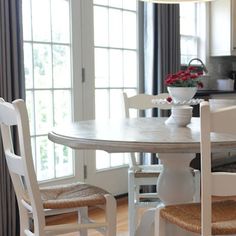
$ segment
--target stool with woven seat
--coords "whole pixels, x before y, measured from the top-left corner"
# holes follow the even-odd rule
[[[201,118],[201,203],[197,203],[173,205],[163,207],[156,210],[155,230],[155,235],[162,236],[166,235],[167,222],[175,225],[187,231],[199,234],[203,236],[218,235],[229,235],[236,234],[236,200],[235,202],[236,189],[234,185],[236,181],[236,173],[216,172],[211,172],[211,133],[232,133],[236,135],[236,126],[234,125],[236,117],[236,106],[221,109],[214,111],[210,111],[209,102],[203,102],[200,106],[201,115],[200,120]],[[217,201],[212,201],[213,196],[217,196]]]
[[[16,193],[20,216],[20,235],[35,236],[58,235],[73,232],[80,232],[80,236],[84,236],[88,235],[88,229],[95,229],[105,236],[116,236],[116,202],[113,196],[101,188],[78,182],[64,185],[39,188],[37,181],[33,163],[31,148],[29,127],[28,116],[26,106],[23,100],[17,100],[12,103],[8,103],[1,99],[0,102],[0,117],[1,129],[4,151],[13,186]],[[74,211],[78,211],[78,223],[64,224],[59,224],[47,226],[45,220],[45,215],[54,215]],[[88,207],[99,207],[104,209],[104,220],[99,222],[94,222],[88,218]],[[15,155],[14,150],[11,129],[12,126],[17,126],[20,149],[20,155]],[[29,224],[31,217],[33,220],[33,228]]]

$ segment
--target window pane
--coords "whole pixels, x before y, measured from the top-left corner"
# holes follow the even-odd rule
[[[97,89],[95,92],[95,105],[96,111],[95,115],[96,119],[99,119],[104,120],[105,118],[109,118],[109,90],[103,89]]]
[[[127,87],[137,87],[137,53],[134,51],[129,51],[125,50],[124,53],[124,86]]]
[[[29,91],[27,91],[26,94],[26,102],[29,119],[30,125],[30,133],[31,135],[35,135],[35,120],[34,105],[33,92]]]
[[[60,124],[71,121],[72,114],[71,109],[71,92],[69,91],[62,90],[58,91],[54,91],[54,119],[55,125]]]
[[[135,13],[129,12],[124,11],[123,14],[123,32],[124,48],[136,49],[137,47],[137,35],[136,37],[137,31],[137,16]]]
[[[22,15],[23,19],[23,23],[24,27],[23,30],[23,34],[24,40],[30,40],[32,39],[31,22],[31,5],[30,0],[23,0],[22,3],[22,11],[25,13]]]
[[[109,11],[109,43],[111,47],[116,47],[121,48],[122,46],[122,39],[123,35],[122,28],[122,12],[121,10],[111,9]]]
[[[101,5],[108,5],[108,0],[94,0],[94,4]]]
[[[36,140],[36,145],[37,165],[37,176],[39,181],[50,179],[55,177],[55,173],[54,166],[55,166],[54,159],[53,144],[52,142],[48,140],[47,136],[42,136],[44,137],[37,137]]]
[[[181,55],[184,56],[188,56],[192,58],[197,56],[197,40],[195,38],[181,37]]]
[[[68,147],[60,145],[55,144],[56,165],[56,177],[58,178],[60,177],[73,175],[73,165],[72,150]]]
[[[95,5],[94,10],[94,41],[96,46],[106,46],[108,43],[108,9],[103,7],[96,7]]]
[[[126,9],[136,11],[137,9],[137,1],[135,0],[123,0],[123,8]]]
[[[124,163],[124,161],[122,157],[124,157],[124,154],[122,153],[114,153],[110,155],[111,157],[111,167],[122,166]]]
[[[110,50],[110,87],[119,87],[123,86],[123,55],[122,50]]]
[[[52,99],[52,95],[51,91],[35,91],[35,112],[37,115],[35,116],[36,122],[36,133],[39,134],[47,134],[49,130],[51,130],[53,126],[53,116],[52,111],[53,113]]]
[[[110,92],[110,118],[115,118],[113,119],[120,118],[124,117],[123,97],[122,93],[122,89],[112,89]]]
[[[69,46],[55,45],[53,47],[53,76],[54,88],[67,88],[71,87],[71,73],[70,68],[71,70],[70,53],[70,48]]]
[[[31,138],[31,144],[32,152],[33,162],[35,167],[35,171],[37,172],[37,168],[36,153],[36,138]]]
[[[122,6],[122,0],[109,0],[109,6],[114,7],[121,8]]]
[[[52,41],[55,42],[69,43],[70,41],[70,36],[69,15],[69,1],[65,0],[51,0],[52,18]]]
[[[51,51],[51,47],[50,45],[40,44],[34,44],[34,51],[33,49],[34,57],[34,74],[35,84],[35,88],[51,88],[52,86],[52,64]]]
[[[50,27],[51,23],[50,16],[50,1],[46,0],[32,0],[32,18],[33,36],[33,40],[38,41],[47,41],[47,42],[51,40],[51,31]]]
[[[25,78],[25,85],[27,89],[29,88],[33,88],[33,73],[32,56],[32,44],[30,43],[24,43],[24,62]]]
[[[181,35],[191,35],[195,36],[196,34],[196,4],[194,3],[183,3],[181,4],[180,5],[180,31]]]
[[[109,61],[108,49],[104,49],[96,48],[95,51],[95,78],[96,78],[95,82],[95,86],[98,87],[108,87],[109,85],[109,81],[108,77],[109,71],[109,64],[108,59]]]
[[[198,8],[196,3],[181,3],[180,6],[180,23],[181,43],[181,63],[184,64],[188,64],[190,60],[191,59],[198,56],[198,44],[197,23],[197,17],[198,13],[197,12]]]
[[[105,169],[110,167],[110,156],[107,152],[101,151],[96,151],[96,169]]]

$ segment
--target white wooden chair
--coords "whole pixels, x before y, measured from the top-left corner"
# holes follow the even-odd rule
[[[135,154],[131,152],[130,157],[130,162],[128,174],[128,210],[129,228],[130,236],[135,235],[137,224],[138,208],[147,208],[156,207],[158,202],[161,202],[158,198],[158,193],[154,193],[150,192],[146,193],[141,193],[140,190],[141,186],[145,185],[149,186],[156,185],[158,177],[162,169],[162,164],[145,165],[141,165],[137,163]],[[165,99],[170,95],[167,93],[162,93],[158,95],[139,94],[131,97],[128,97],[126,93],[123,93],[125,112],[126,118],[130,118],[130,110],[133,109],[139,110],[143,110],[152,109],[158,106],[151,102],[154,99]],[[195,181],[196,185],[195,201],[199,201],[200,189],[199,171],[194,171],[193,175],[196,175]],[[164,108],[163,104],[161,108]],[[167,106],[166,109],[170,109]]]
[[[235,124],[236,116],[236,106],[233,106],[212,111],[210,109],[209,102],[203,102],[200,109],[201,129],[201,203],[195,204],[187,204],[167,206],[156,210],[156,214],[155,235],[164,236],[166,231],[166,222],[174,224],[186,230],[203,236],[218,235],[236,235],[236,202],[225,196],[236,196],[236,190],[235,186],[236,180],[236,173],[216,172],[211,172],[211,133],[232,133],[236,134],[236,128]],[[216,201],[212,202],[212,196],[222,196],[225,198],[220,198]]]
[[[30,136],[28,117],[26,106],[23,100],[15,100],[12,104],[5,102],[2,98],[0,101],[0,119],[2,136],[5,155],[10,174],[16,194],[19,208],[20,218],[20,235],[35,236],[57,235],[72,232],[80,232],[81,236],[88,235],[88,229],[95,229],[99,231],[104,235],[108,236],[112,236],[116,235],[116,202],[113,196],[101,189],[93,186],[81,183],[73,183],[66,185],[39,188],[36,178],[33,162],[31,149]],[[45,220],[45,215],[53,214],[53,215],[67,212],[68,211],[78,211],[78,223],[55,225],[47,226]],[[88,219],[87,212],[89,206],[98,206],[104,209],[105,213],[104,222],[94,222]],[[17,126],[20,149],[20,155],[15,155],[11,132],[11,126]],[[29,224],[30,216],[33,220],[33,231]]]

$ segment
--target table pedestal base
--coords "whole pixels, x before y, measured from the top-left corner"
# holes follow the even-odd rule
[[[182,203],[193,202],[193,199],[195,190],[194,183],[194,179],[190,168],[189,167],[190,162],[195,156],[195,154],[183,153],[176,154],[158,154],[159,159],[163,165],[163,170],[158,178],[157,185],[157,189],[158,195],[163,205],[177,204]],[[136,236],[141,236],[146,235],[150,236],[154,235],[154,223],[155,207],[154,209],[150,209],[145,212],[142,217],[139,225],[136,232]],[[167,236],[184,236],[193,235],[176,228],[176,226],[168,225]]]

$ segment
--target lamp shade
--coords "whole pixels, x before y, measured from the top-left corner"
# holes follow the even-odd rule
[[[140,0],[142,1],[155,3],[170,4],[180,3],[195,2],[205,2],[214,1],[212,0]]]

